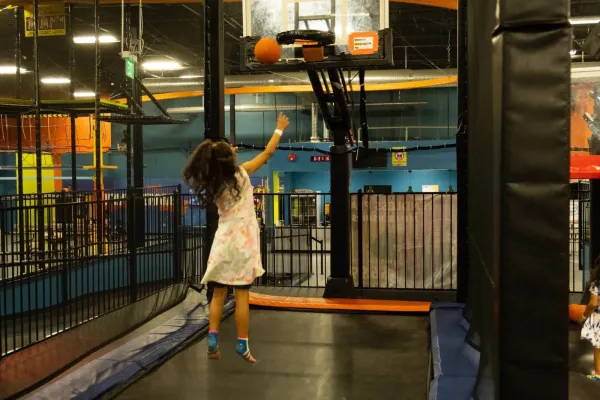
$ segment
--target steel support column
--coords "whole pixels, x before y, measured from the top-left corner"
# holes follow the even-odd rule
[[[205,139],[220,140],[224,137],[224,60],[223,47],[224,41],[223,2],[219,0],[205,0],[205,19],[204,23],[205,35],[205,66],[204,97]],[[206,226],[204,238],[203,256],[204,268],[206,267],[212,244],[218,224],[218,213],[215,204],[208,204],[206,211]],[[212,299],[212,291],[210,287],[208,297]]]
[[[95,49],[95,61],[94,84],[95,97],[94,116],[94,136],[95,140],[94,149],[95,171],[96,207],[96,235],[97,253],[102,255],[103,251],[104,215],[102,207],[103,187],[102,155],[101,124],[99,119],[100,115],[100,75],[101,57],[99,36],[100,34],[99,21],[99,0],[94,0],[94,23]]]
[[[467,6],[468,0],[459,0],[458,4],[457,47],[458,81],[458,124],[456,137],[457,179],[458,202],[457,207],[458,218],[457,229],[457,301],[463,303],[467,301],[469,268],[468,219],[468,157],[467,153],[468,127],[468,84],[467,75],[468,71],[467,48]]]
[[[39,267],[43,270],[44,266],[43,261],[45,250],[44,225],[43,190],[42,163],[41,116],[40,80],[39,69],[39,0],[33,0],[33,28],[34,32],[33,36],[34,80],[34,96],[35,118],[35,139],[36,147],[35,151],[36,161],[36,181],[37,203],[36,209],[37,213],[36,226],[37,224],[37,243],[38,259],[40,263]]]

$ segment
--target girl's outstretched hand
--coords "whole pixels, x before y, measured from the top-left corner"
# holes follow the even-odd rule
[[[283,131],[287,128],[289,124],[289,120],[287,116],[285,114],[281,113],[279,113],[276,123],[276,129]]]

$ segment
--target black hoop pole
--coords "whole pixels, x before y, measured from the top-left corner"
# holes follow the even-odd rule
[[[205,35],[205,63],[204,96],[205,139],[220,140],[224,137],[224,55],[223,1],[219,0],[205,0],[205,19],[204,23]],[[218,226],[218,212],[216,206],[211,203],[206,206],[206,226],[203,244],[203,255],[204,271],[207,264],[215,233]],[[212,296],[212,289],[210,286],[207,295],[210,302]]]
[[[360,126],[363,145],[364,149],[368,151],[369,149],[369,135],[367,122],[366,103],[365,73],[365,69],[361,68],[359,71],[360,97]]]

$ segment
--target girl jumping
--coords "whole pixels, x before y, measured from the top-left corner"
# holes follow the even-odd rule
[[[263,166],[272,157],[289,122],[285,115],[279,113],[274,133],[264,151],[251,160],[238,166],[236,162],[236,148],[223,141],[214,141],[207,139],[198,146],[189,159],[183,172],[184,182],[198,193],[203,204],[214,203],[218,207],[219,219],[218,227],[212,246],[205,275],[202,280],[203,285],[210,283],[215,287],[209,311],[208,355],[210,359],[218,360],[220,356],[219,345],[219,328],[228,287],[234,287],[236,303],[235,316],[238,337],[235,351],[251,364],[257,361],[250,353],[248,342],[249,320],[249,290],[254,279],[264,274],[261,261],[259,238],[259,228],[254,208],[253,191],[249,176]]]
[[[600,381],[600,309],[599,305],[600,283],[600,261],[596,260],[596,265],[591,274],[591,280],[590,289],[591,295],[590,300],[581,318],[583,326],[581,334],[581,338],[590,341],[594,348],[594,364],[595,370],[593,375],[589,375],[588,378],[596,381]]]

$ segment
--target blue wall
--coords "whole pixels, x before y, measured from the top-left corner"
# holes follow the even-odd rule
[[[392,185],[392,192],[406,192],[411,185],[414,192],[420,192],[423,185],[438,185],[441,192],[447,191],[450,185],[456,191],[456,171],[448,170],[406,171],[376,171],[354,170],[351,177],[350,192],[357,192],[359,189],[364,190],[365,186],[374,185]],[[328,192],[330,184],[330,177],[328,172],[308,173],[301,172],[285,174],[284,181],[286,192],[296,189],[310,189],[321,192]]]
[[[372,145],[384,147],[437,144],[454,141],[455,129],[446,128],[456,126],[456,88],[449,87],[390,92],[368,92],[368,102],[420,102],[424,104],[413,107],[393,109],[376,107],[369,109],[368,121],[370,127],[395,126],[410,126],[409,130],[402,128],[387,130],[372,129],[371,134],[374,140],[388,138],[397,139]],[[202,141],[204,134],[204,114],[189,115],[190,123],[186,125],[144,126],[144,173],[146,185],[172,185],[181,183],[181,172],[190,153]],[[440,189],[451,184],[455,185],[455,175],[447,170],[455,170],[455,149],[446,150],[409,153],[407,167],[392,167],[390,158],[388,164],[389,171],[373,171],[369,174],[358,171],[353,172],[353,188],[362,187],[365,182],[391,182],[395,190],[401,191],[408,187],[412,178],[414,189],[422,182],[440,185]],[[273,106],[274,111],[264,112],[236,112],[236,127],[237,143],[264,145],[269,139],[275,124],[277,104],[301,104],[302,99],[294,94],[236,95],[236,104],[267,104]],[[272,171],[299,173],[322,173],[305,177],[288,175],[289,182],[286,189],[309,185],[316,190],[328,188],[329,177],[324,175],[329,169],[328,163],[310,163],[310,156],[319,153],[304,152],[298,153],[296,162],[292,163],[287,160],[289,152],[279,151],[265,168],[256,174],[261,177],[272,177]],[[311,116],[309,111],[294,111],[286,113],[290,119],[290,125],[283,138],[282,145],[290,144],[314,147],[308,141],[311,135]],[[119,166],[117,170],[106,170],[105,175],[106,188],[122,188],[126,186],[126,165],[124,153],[113,151],[107,155],[106,163]],[[202,97],[163,101],[165,108],[179,107],[202,106]],[[123,138],[123,126],[113,125],[112,147],[116,148]],[[251,159],[257,152],[240,150],[237,156],[240,162]],[[151,103],[143,103],[147,113],[154,114],[158,112]],[[225,115],[225,135],[229,137],[229,113]],[[319,144],[320,149],[328,149],[328,144]],[[319,120],[319,134],[322,135],[322,122]],[[411,169],[413,174],[397,173]],[[407,136],[416,140],[402,141]],[[425,173],[419,170],[437,170]],[[439,128],[417,128],[413,127],[443,127]],[[226,104],[230,98],[226,95]],[[295,178],[299,184],[293,183]]]

